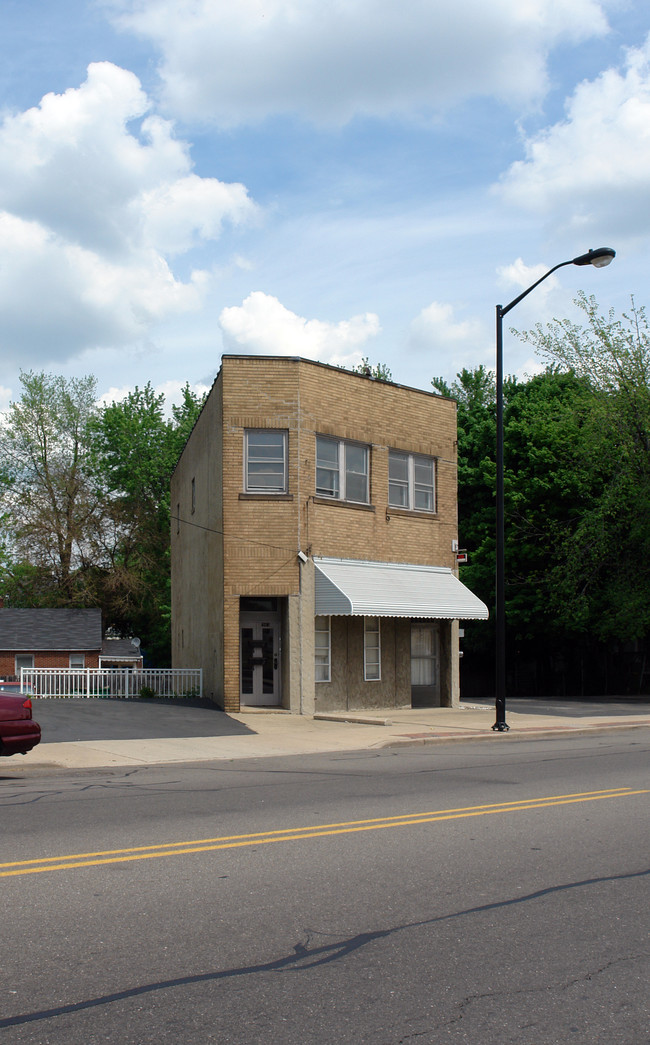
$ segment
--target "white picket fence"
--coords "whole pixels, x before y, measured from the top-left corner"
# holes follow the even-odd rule
[[[141,697],[169,697],[179,698],[202,697],[202,669],[67,668],[21,668],[21,686],[32,692],[33,698],[57,698],[134,699]]]

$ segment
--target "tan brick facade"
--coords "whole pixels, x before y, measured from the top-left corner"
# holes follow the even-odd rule
[[[437,395],[376,380],[325,365],[295,358],[224,356],[220,372],[176,468],[172,482],[172,619],[174,667],[203,667],[205,693],[233,712],[240,707],[240,608],[257,596],[273,601],[282,619],[282,703],[293,710],[313,711],[319,702],[319,685],[313,681],[313,583],[310,613],[298,608],[311,581],[297,554],[352,559],[455,567],[457,457],[455,402]],[[316,439],[319,435],[363,445],[369,449],[369,504],[353,504],[316,495]],[[245,493],[244,444],[246,431],[260,429],[287,433],[287,488],[282,494]],[[388,506],[388,461],[390,449],[435,459],[436,511],[412,511]],[[396,663],[388,667],[383,685],[362,684],[354,700],[406,702],[405,668]],[[407,641],[406,625],[385,625],[386,636],[404,660]],[[457,672],[450,671],[447,701],[457,698]],[[359,642],[358,630],[364,621],[350,621],[347,641]],[[453,638],[444,638],[453,660]],[[452,622],[441,622],[447,636]],[[338,619],[337,637],[342,627],[349,624]]]

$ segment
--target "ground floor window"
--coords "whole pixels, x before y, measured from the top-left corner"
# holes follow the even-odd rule
[[[331,682],[331,618],[327,616],[315,616],[315,682]]]
[[[30,669],[34,668],[34,654],[15,654],[15,676],[20,677],[21,668]]]
[[[379,617],[364,617],[364,679],[368,681],[381,680],[381,652],[380,621]]]
[[[82,654],[77,653],[75,654],[71,653],[69,656],[69,666],[71,669],[74,668],[81,669],[85,668],[85,654],[81,653]]]

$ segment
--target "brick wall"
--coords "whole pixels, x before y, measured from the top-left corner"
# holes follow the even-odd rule
[[[226,357],[223,366],[225,584],[227,593],[288,594],[298,592],[298,571],[295,555],[299,547],[320,555],[381,561],[398,561],[454,567],[452,543],[457,534],[456,484],[457,480],[456,407],[453,401],[417,390],[379,382],[330,367],[291,359],[266,359],[262,357]],[[370,505],[359,507],[315,496],[317,433],[370,446]],[[243,442],[246,428],[278,428],[289,432],[289,500],[269,498],[243,500]],[[404,512],[388,506],[388,458],[389,448],[436,458],[436,513]]]
[[[377,381],[327,366],[293,358],[225,356],[220,373],[175,472],[172,487],[172,516],[178,503],[188,524],[179,528],[172,519],[173,666],[203,666],[209,691],[231,711],[239,707],[239,596],[296,596],[300,594],[299,548],[313,555],[446,566],[456,565],[451,543],[457,536],[456,485],[456,407],[453,401],[422,391]],[[358,507],[316,497],[316,437],[318,433],[370,446],[370,505]],[[244,437],[247,429],[274,428],[288,432],[288,495],[251,496],[244,493]],[[432,456],[436,461],[436,513],[402,512],[388,506],[388,449]],[[196,505],[192,518],[188,516],[192,478],[195,482]]]
[[[0,655],[0,676],[15,675],[15,655],[34,654],[34,668],[70,668],[70,652],[77,653],[84,652],[86,668],[99,668],[99,651],[72,651],[68,652],[32,651],[19,650],[21,651],[3,651]]]

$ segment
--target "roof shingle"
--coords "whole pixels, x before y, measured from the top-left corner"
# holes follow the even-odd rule
[[[26,609],[0,608],[0,650],[9,651],[77,650],[81,651],[100,650],[102,645],[101,608],[81,609]]]

